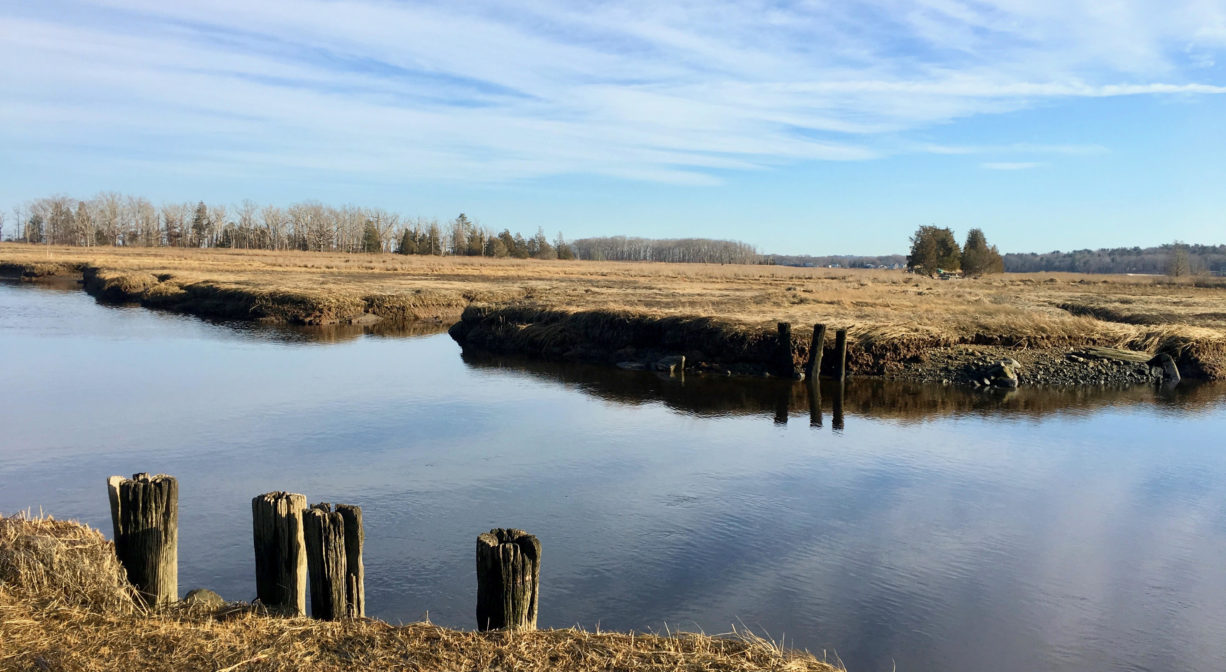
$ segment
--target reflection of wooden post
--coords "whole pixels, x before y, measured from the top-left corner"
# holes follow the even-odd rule
[[[775,400],[775,410],[774,423],[777,425],[787,425],[789,416],[791,389],[794,383],[784,383],[780,382],[776,391]]]
[[[332,512],[329,503],[320,503],[304,512],[303,527],[309,575],[312,618],[337,621],[346,616],[346,564],[344,520],[339,512]]]
[[[820,376],[821,364],[823,353],[826,328],[825,324],[815,324],[813,328],[813,335],[808,358],[804,370],[805,378],[816,378]]]
[[[363,548],[364,542],[364,532],[361,506],[338,504],[336,510],[344,520],[346,561],[346,590],[347,612],[350,617],[365,617]]]
[[[822,428],[822,417],[821,404],[820,383],[818,379],[814,378],[806,381],[806,384],[811,427]]]
[[[843,409],[844,395],[844,381],[840,380],[837,384],[833,404],[833,415],[832,428],[841,432],[844,428],[844,413]]]
[[[846,359],[846,341],[847,333],[846,329],[840,329],[836,331],[835,358],[836,358],[835,365],[835,378],[841,381],[845,379]]]
[[[476,615],[479,630],[506,629],[536,629],[539,594],[539,573],[541,546],[536,537],[521,530],[497,528],[478,536],[476,550],[476,563],[478,586]]]
[[[116,554],[126,573],[129,581],[135,586],[146,606],[159,606],[178,600],[177,559],[178,488],[176,479],[168,475],[137,473],[130,480],[116,475],[107,480]]]
[[[262,604],[271,610],[291,616],[303,616],[306,612],[305,606],[307,565],[303,529],[303,518],[307,498],[301,494],[282,492],[272,492],[253,498],[252,503],[257,597]]]

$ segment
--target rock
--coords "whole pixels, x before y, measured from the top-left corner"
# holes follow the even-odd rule
[[[1009,358],[1006,358],[999,361],[986,372],[988,377],[984,383],[994,386],[1008,388],[1018,388],[1019,381],[1016,369],[1019,368],[1016,361]]]
[[[190,590],[183,599],[184,604],[205,606],[206,607],[220,607],[225,603],[224,599],[217,593],[211,590],[202,588]]]
[[[1168,353],[1159,353],[1148,362],[1151,367],[1159,369],[1162,380],[1177,383],[1182,380],[1174,359]]]
[[[686,360],[684,355],[676,355],[661,358],[655,364],[655,370],[661,372],[665,372],[672,376],[675,373],[681,373],[684,369]]]
[[[621,369],[638,371],[645,370],[646,366],[641,362],[627,361],[617,362],[616,366]]]

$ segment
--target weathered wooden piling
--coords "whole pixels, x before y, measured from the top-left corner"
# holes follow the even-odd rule
[[[840,381],[845,380],[846,362],[846,351],[847,329],[840,329],[836,331],[835,356],[835,378]]]
[[[810,426],[816,428],[821,428],[823,424],[821,405],[820,381],[816,378],[812,378],[806,381],[806,386],[810,419]]]
[[[364,544],[364,531],[361,507],[355,505],[337,504],[335,508],[344,521],[346,562],[346,600],[348,617],[365,617],[364,576],[363,548]]]
[[[143,602],[148,606],[154,607],[178,601],[177,543],[178,531],[178,487],[176,478],[162,474],[151,476],[146,473],[137,473],[130,479],[112,475],[107,482],[116,554],[130,581],[137,590]]]
[[[794,364],[793,348],[791,324],[786,322],[778,322],[777,327],[777,342],[774,368],[776,375],[789,378],[798,378],[800,373]]]
[[[252,504],[257,596],[261,603],[272,611],[291,616],[305,616],[307,562],[303,528],[303,519],[307,501],[305,495],[278,491],[264,494],[253,498]]]
[[[338,620],[347,616],[347,562],[345,544],[345,527],[343,518],[340,513],[331,511],[331,504],[319,503],[303,513],[303,529],[306,549],[311,601],[311,614],[313,618],[327,620]]]
[[[522,530],[497,528],[478,536],[476,547],[476,569],[478,584],[476,614],[479,630],[507,629],[516,630],[532,630],[536,628],[539,596],[540,544],[536,537]]]
[[[826,324],[814,324],[812,339],[808,356],[804,369],[804,374],[807,379],[814,379],[820,376],[826,329]]]

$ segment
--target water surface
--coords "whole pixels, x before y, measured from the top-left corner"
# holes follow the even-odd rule
[[[540,625],[725,632],[735,625],[841,660],[852,670],[1221,670],[1226,653],[1226,390],[1218,386],[1059,391],[1022,390],[1010,395],[849,380],[842,397],[827,383],[817,401],[804,385],[767,381],[662,378],[653,374],[464,356],[445,334],[407,336],[350,329],[292,330],[217,324],[130,307],[101,307],[84,293],[0,284],[0,513],[35,508],[110,530],[104,480],[110,474],[169,472],[181,481],[180,587],[211,587],[232,600],[254,597],[249,499],[271,489],[304,492],[310,500],[359,503],[365,514],[368,613],[392,621],[429,620],[466,629],[475,623],[475,535],[494,526],[525,527],[543,541]]]

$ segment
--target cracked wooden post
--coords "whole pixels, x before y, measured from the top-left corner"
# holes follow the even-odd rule
[[[307,557],[311,602],[311,617],[324,620],[338,620],[347,617],[347,566],[344,519],[339,512],[333,512],[329,503],[320,503],[304,512],[303,527]]]
[[[497,528],[478,536],[476,548],[476,569],[478,584],[476,614],[479,630],[507,629],[514,630],[532,630],[536,629],[539,594],[540,544],[536,537],[522,530]]]
[[[805,377],[812,379],[820,376],[826,329],[826,324],[815,324],[813,328],[813,333],[808,358],[804,369]]]
[[[305,495],[278,491],[256,496],[252,501],[254,549],[255,553],[257,597],[266,608],[288,616],[305,616],[307,563],[303,532],[303,521],[306,499]]]
[[[345,580],[347,613],[348,617],[365,617],[364,574],[363,550],[364,540],[364,531],[361,506],[337,504],[335,508],[344,520],[346,564]]]
[[[835,378],[840,381],[845,380],[846,364],[846,349],[847,329],[840,329],[836,331],[835,358]]]
[[[119,476],[111,476],[107,482],[116,554],[129,580],[136,588],[142,601],[151,608],[178,601],[178,573],[177,561],[178,487],[176,478],[162,474],[151,476],[146,473],[137,473],[130,480]]]

